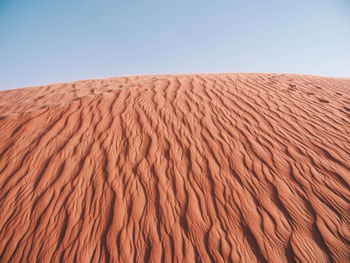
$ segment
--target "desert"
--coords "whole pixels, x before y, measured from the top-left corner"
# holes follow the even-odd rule
[[[291,74],[228,73],[224,74],[197,74],[147,75],[88,80],[0,91],[0,262],[335,262],[344,263],[350,260],[350,79]]]

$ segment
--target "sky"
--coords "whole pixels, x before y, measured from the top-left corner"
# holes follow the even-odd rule
[[[139,0],[18,0],[0,0],[0,89],[10,89],[83,79],[102,78],[116,76],[170,73],[260,72],[293,73],[345,77],[350,77],[350,0],[293,0],[287,1],[273,0]]]

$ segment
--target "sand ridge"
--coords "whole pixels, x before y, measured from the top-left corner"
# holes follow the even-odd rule
[[[21,89],[0,92],[0,262],[132,262],[349,262],[350,246],[350,79],[280,74],[201,74],[197,75],[162,75],[127,77],[82,81]]]

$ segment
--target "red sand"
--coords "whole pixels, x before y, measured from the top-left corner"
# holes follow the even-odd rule
[[[350,79],[346,79],[293,75],[261,74],[210,74],[206,75],[170,75],[112,78],[13,90],[0,92],[0,262],[90,262],[142,262],[147,261],[162,262],[349,262],[350,246]]]

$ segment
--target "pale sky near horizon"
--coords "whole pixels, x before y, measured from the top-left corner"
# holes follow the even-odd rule
[[[8,89],[83,79],[100,78],[115,76],[164,73],[252,72],[296,73],[329,76],[350,77],[350,0],[296,0],[292,1],[270,0],[220,0],[216,1],[202,0],[138,0],[119,1],[115,0],[62,0],[58,1],[40,0],[0,0],[0,89]]]

